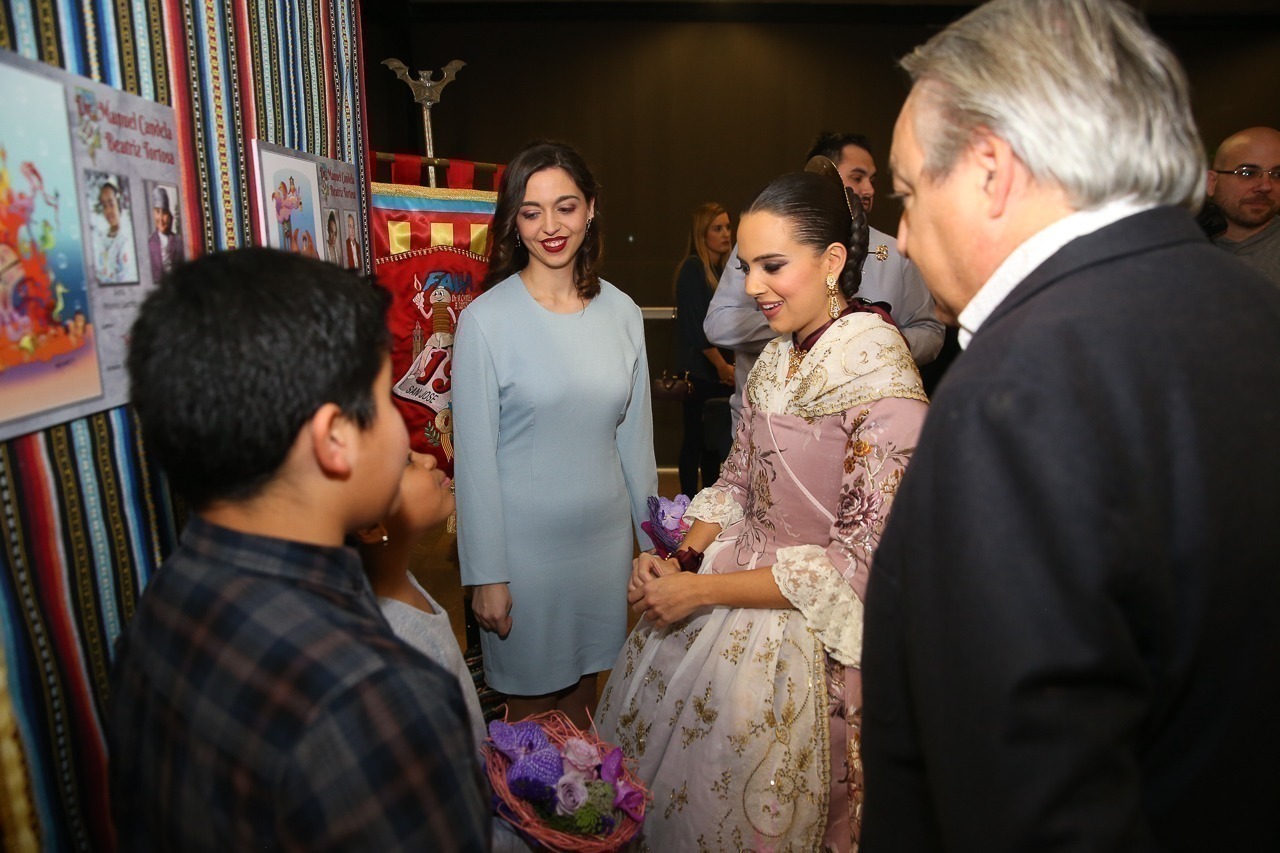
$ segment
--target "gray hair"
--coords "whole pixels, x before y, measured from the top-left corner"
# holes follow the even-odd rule
[[[978,128],[986,128],[1007,142],[1037,181],[1061,185],[1073,207],[1084,210],[1131,194],[1141,202],[1198,207],[1204,195],[1205,156],[1191,112],[1186,77],[1171,51],[1148,30],[1134,9],[1116,0],[994,0],[974,10],[904,58],[901,63],[916,85],[914,94],[935,112],[936,122],[917,122],[915,129],[925,154],[924,175],[936,180],[948,174]]]

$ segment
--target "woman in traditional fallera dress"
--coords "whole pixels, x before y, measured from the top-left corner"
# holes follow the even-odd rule
[[[643,319],[635,302],[596,274],[600,252],[598,191],[583,159],[561,143],[535,143],[518,152],[505,170],[495,212],[493,256],[484,292],[460,314],[452,367],[460,560],[463,583],[472,587],[488,685],[507,695],[512,720],[556,708],[584,730],[597,697],[596,674],[612,664],[626,636],[626,592],[637,537],[645,550],[652,545],[639,525],[647,518],[647,499],[657,488]]]
[[[634,757],[654,799],[643,829],[643,850],[857,850],[862,786],[859,745],[862,602],[873,552],[926,411],[926,398],[907,346],[887,315],[855,299],[867,245],[866,217],[829,162],[816,157],[808,172],[780,177],[757,196],[741,219],[738,238],[747,287],[780,337],[768,345],[749,376],[740,431],[717,484],[698,493],[685,515],[695,520],[677,557],[666,561],[642,554],[634,563],[629,599],[645,616],[624,645],[596,714],[600,733]]]

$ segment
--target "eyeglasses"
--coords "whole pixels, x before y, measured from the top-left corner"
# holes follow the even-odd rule
[[[1210,171],[1220,174],[1232,174],[1247,180],[1254,180],[1260,177],[1265,173],[1273,181],[1280,182],[1280,165],[1264,171],[1260,166],[1249,164],[1244,164],[1233,170],[1220,170],[1214,169]]]

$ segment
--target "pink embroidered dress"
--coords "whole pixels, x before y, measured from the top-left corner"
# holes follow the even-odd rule
[[[856,851],[861,799],[859,744],[863,596],[875,547],[928,406],[911,354],[897,330],[872,313],[852,313],[835,320],[794,369],[790,336],[769,343],[749,376],[741,426],[719,482],[697,494],[685,516],[719,524],[723,530],[706,551],[700,572],[721,574],[767,566],[794,609],[706,608],[663,630],[641,621],[619,655],[596,716],[599,733],[638,761],[639,773],[655,797],[643,829],[641,850]]]

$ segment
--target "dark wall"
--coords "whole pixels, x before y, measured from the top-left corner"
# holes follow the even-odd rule
[[[821,129],[857,129],[871,136],[882,172],[877,189],[886,195],[890,187],[886,165],[892,124],[908,86],[893,61],[923,37],[921,23],[887,22],[866,28],[841,20],[838,10],[826,10],[836,21],[671,21],[587,9],[569,20],[522,8],[509,10],[533,19],[493,19],[480,4],[465,21],[466,7],[435,21],[389,22],[380,14],[366,21],[371,141],[376,149],[422,151],[420,120],[406,86],[375,64],[391,55],[415,69],[438,68],[456,57],[468,63],[432,112],[437,155],[503,162],[525,141],[540,137],[564,139],[581,149],[604,187],[601,218],[606,240],[605,275],[643,304],[671,304],[672,273],[682,256],[690,212],[697,204],[715,199],[725,205],[733,218],[755,190],[780,173],[800,168],[813,135]],[[893,206],[886,201],[873,209],[872,223],[888,231],[894,227]]]
[[[364,5],[370,141],[376,150],[423,152],[420,113],[403,84],[377,63],[396,56],[417,72],[460,58],[468,63],[432,112],[437,156],[503,162],[526,140],[547,136],[571,142],[583,152],[604,187],[601,213],[606,245],[605,276],[643,305],[671,305],[672,274],[682,255],[690,211],[699,203],[715,199],[727,207],[736,225],[737,213],[753,192],[781,172],[799,169],[814,133],[823,129],[862,131],[871,138],[880,173],[871,224],[893,234],[897,225],[887,161],[893,122],[909,87],[895,61],[965,10],[938,5],[913,8],[795,4],[581,3],[575,4],[412,3],[385,0]],[[1209,150],[1228,133],[1253,124],[1280,125],[1280,11],[1267,16],[1235,17],[1188,16],[1156,18],[1151,24],[1181,57],[1192,80],[1194,105]],[[669,366],[669,330],[650,322],[654,365]],[[670,461],[669,436],[659,439],[660,462]]]

